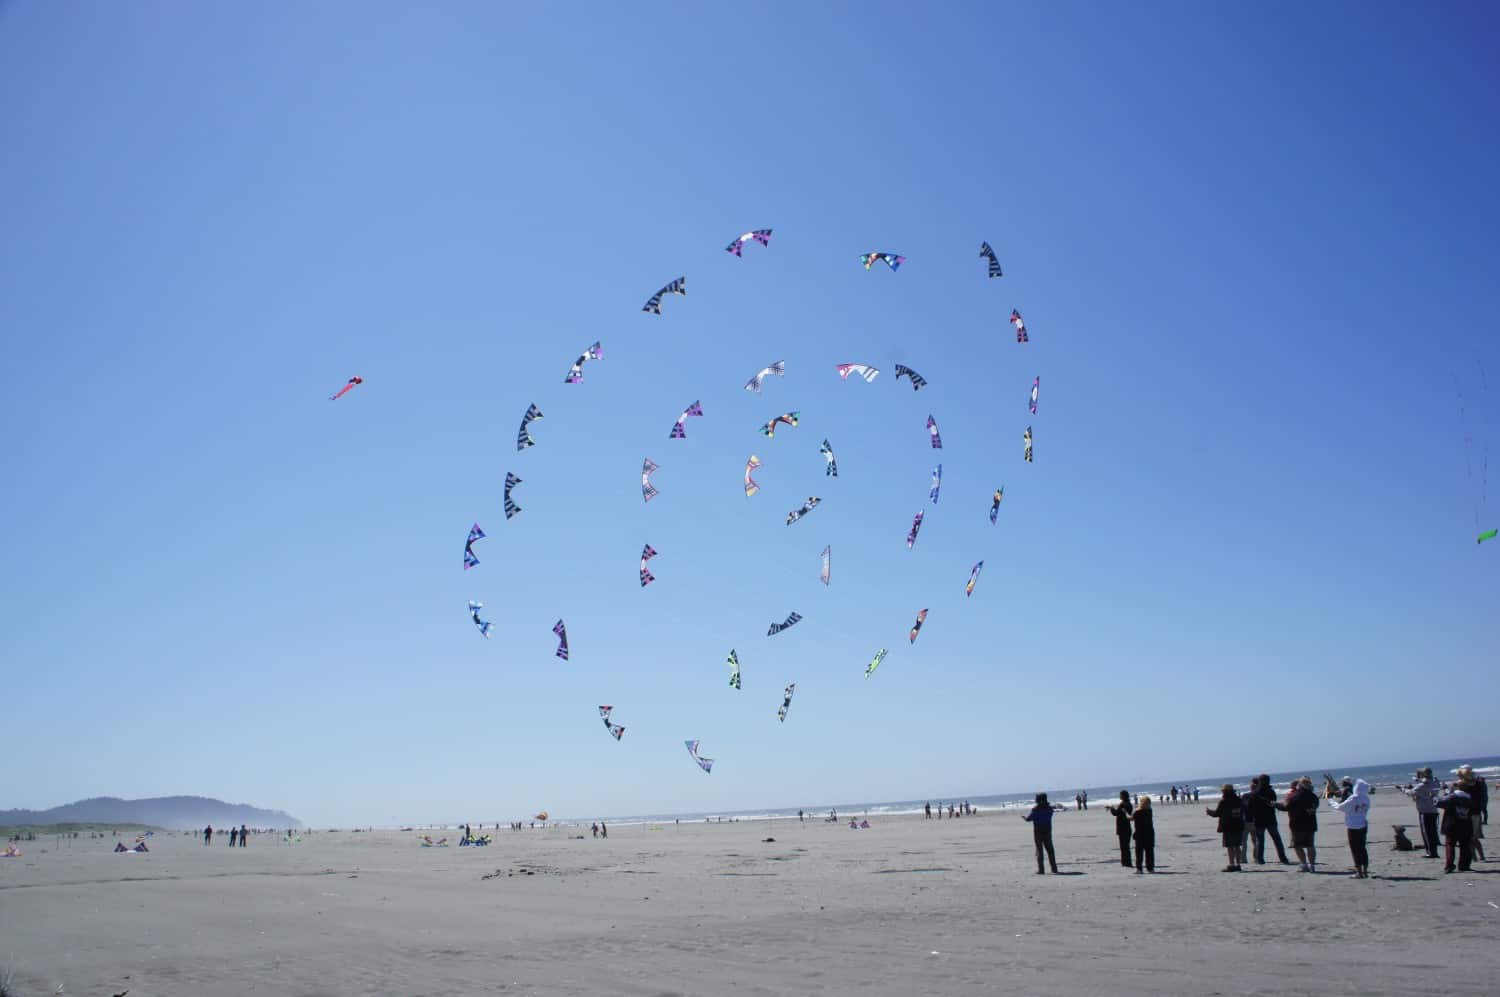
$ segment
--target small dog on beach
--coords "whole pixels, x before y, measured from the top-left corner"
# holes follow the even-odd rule
[[[1414,846],[1411,840],[1407,837],[1404,825],[1393,825],[1394,837],[1393,851],[1414,851]]]

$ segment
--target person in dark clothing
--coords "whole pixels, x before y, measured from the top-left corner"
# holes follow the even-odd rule
[[[231,827],[229,845],[231,848],[236,847],[238,836],[238,829]]]
[[[1319,804],[1311,777],[1305,776],[1293,783],[1286,800],[1276,804],[1276,809],[1288,812],[1288,823],[1293,850],[1298,854],[1302,872],[1315,872],[1316,858],[1315,836],[1317,829],[1317,813]]]
[[[247,830],[246,825],[242,824],[239,830],[239,847],[244,848],[246,844]]]
[[[1132,832],[1132,814],[1133,810],[1130,800],[1130,794],[1125,790],[1120,790],[1120,803],[1115,806],[1106,806],[1106,810],[1115,817],[1116,825],[1116,833],[1119,841],[1121,864],[1128,869],[1132,866],[1130,851]]]
[[[1265,835],[1269,833],[1281,864],[1290,864],[1277,826],[1276,811],[1276,796],[1268,775],[1260,774],[1252,783],[1251,791],[1248,797],[1250,820],[1253,831],[1253,847],[1254,861],[1258,864],[1265,864]]]
[[[1458,771],[1460,785],[1471,797],[1471,846],[1474,854],[1481,861],[1485,861],[1483,845],[1483,825],[1486,819],[1488,798],[1488,788],[1484,779],[1476,776],[1471,765],[1461,765]]]
[[[1224,784],[1221,788],[1221,798],[1217,807],[1204,809],[1207,815],[1218,819],[1218,829],[1228,856],[1228,864],[1223,872],[1237,872],[1242,870],[1239,860],[1241,843],[1243,836],[1243,805],[1232,784]]]
[[[204,829],[204,842],[205,846],[210,845],[212,840],[213,830],[211,824]]]
[[[1455,872],[1455,851],[1458,852],[1458,871],[1470,871],[1473,856],[1472,839],[1473,825],[1472,821],[1473,805],[1472,797],[1461,785],[1437,801],[1437,806],[1442,811],[1441,831],[1445,839],[1445,858],[1444,873]]]
[[[1043,859],[1044,853],[1054,875],[1058,873],[1052,838],[1052,823],[1054,810],[1063,808],[1059,805],[1049,804],[1047,793],[1037,793],[1034,807],[1022,817],[1033,825],[1033,834],[1039,875],[1044,874]]]
[[[1141,874],[1143,861],[1146,871],[1154,873],[1154,823],[1149,796],[1143,795],[1139,799],[1139,803],[1131,817],[1133,825],[1135,849],[1135,874]]]

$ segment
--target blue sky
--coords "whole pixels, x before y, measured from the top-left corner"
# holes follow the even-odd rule
[[[7,460],[0,514],[7,806],[47,806],[86,796],[202,793],[338,823],[714,809],[1000,792],[1497,751],[1489,732],[1443,706],[1492,696],[1500,547],[1473,542],[1500,514],[1483,483],[1487,449],[1500,461],[1496,13],[1486,5],[1247,8],[854,4],[562,9],[488,4],[279,6],[11,2],[0,9],[0,425]],[[606,351],[578,386],[561,383],[569,363],[595,339]],[[690,290],[650,317],[640,303],[679,274]],[[481,599],[501,631],[486,643],[467,620],[466,601]],[[464,534],[475,520],[488,531],[473,572],[460,569]],[[776,235],[735,260],[723,245],[759,226]],[[870,249],[907,255],[900,273],[859,267]],[[788,366],[757,398],[740,386],[775,359]],[[513,434],[534,401],[536,448],[517,454]],[[794,408],[803,422],[767,441],[755,427]],[[880,366],[875,384],[837,379],[840,361]],[[518,519],[500,511],[505,472],[520,475]],[[719,763],[705,777],[682,750],[691,736]],[[661,465],[649,506],[637,491],[643,457]],[[660,551],[648,589],[635,576],[642,543]],[[995,246],[1007,275],[986,280],[979,241]],[[765,461],[753,499],[740,487],[748,454]],[[552,658],[557,618],[567,619],[573,660]],[[601,702],[629,729],[618,745],[600,729]],[[672,420],[695,399],[706,413],[669,441]],[[920,394],[891,376],[898,362],[929,379]],[[726,688],[728,649],[743,660],[744,690]],[[812,493],[824,503],[791,528],[783,517]],[[817,444],[829,438],[842,474],[828,480]],[[765,628],[794,609],[806,619],[772,639]],[[1032,342],[1018,346],[1006,316],[1023,312]],[[326,397],[356,372],[366,383],[333,405]],[[790,681],[799,689],[785,725],[774,714]],[[942,461],[943,496],[928,504],[930,468]],[[833,584],[817,580],[823,546],[833,546]],[[928,515],[913,551],[903,541],[917,510]],[[862,669],[880,646],[892,653],[868,683]],[[1035,427],[1036,463],[1020,459],[1026,425]],[[986,519],[992,490],[1007,493],[997,526]],[[905,634],[922,607],[931,613],[915,646]],[[945,449],[928,447],[927,415],[940,423]],[[978,559],[986,566],[972,599],[962,589]]]

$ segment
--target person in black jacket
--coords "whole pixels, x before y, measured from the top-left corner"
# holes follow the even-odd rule
[[[1242,869],[1239,861],[1243,832],[1243,804],[1232,784],[1224,784],[1221,788],[1221,798],[1217,807],[1205,809],[1206,815],[1218,818],[1218,829],[1228,856],[1229,863],[1223,872],[1238,872]]]
[[[1290,864],[1277,826],[1276,809],[1276,796],[1268,774],[1261,774],[1252,781],[1249,806],[1253,838],[1254,861],[1258,864],[1265,864],[1265,839],[1268,832],[1275,847],[1280,863],[1286,865]]]
[[[1139,799],[1139,804],[1131,816],[1134,831],[1135,853],[1135,874],[1141,874],[1143,858],[1146,871],[1154,873],[1154,823],[1149,796],[1143,795]]]
[[[1470,871],[1473,854],[1472,820],[1473,800],[1464,783],[1460,785],[1438,800],[1436,805],[1442,811],[1441,831],[1445,839],[1445,873],[1454,873],[1455,850],[1459,851],[1457,871]]]
[[[1288,822],[1293,850],[1298,854],[1302,872],[1315,872],[1316,858],[1315,836],[1317,829],[1317,813],[1319,802],[1310,777],[1305,776],[1293,783],[1286,800],[1276,804],[1276,808],[1288,812]]]
[[[1486,781],[1481,777],[1477,777],[1471,765],[1465,764],[1458,768],[1459,784],[1471,797],[1471,846],[1474,854],[1481,861],[1485,861],[1483,845],[1483,826],[1487,818],[1488,789]]]
[[[1122,865],[1127,868],[1131,867],[1130,847],[1132,834],[1132,808],[1129,791],[1120,790],[1120,803],[1115,806],[1106,806],[1106,810],[1115,817],[1116,825],[1116,832],[1119,842]]]

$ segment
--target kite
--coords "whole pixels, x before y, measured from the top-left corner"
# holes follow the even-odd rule
[[[552,629],[559,641],[555,654],[559,658],[564,661],[569,661],[569,648],[566,628],[563,620],[559,619]]]
[[[740,665],[736,651],[732,649],[729,653],[727,661],[731,671],[729,679],[729,686],[737,690],[741,689]]]
[[[821,502],[821,498],[813,496],[808,498],[800,508],[789,513],[786,520],[786,525],[790,525],[798,520],[807,514]]]
[[[941,485],[942,471],[942,465],[938,464],[932,471],[932,482],[929,495],[932,502],[937,504]]]
[[[756,373],[745,385],[745,389],[756,393],[760,393],[763,380],[767,377],[772,375],[784,377],[785,371],[785,361],[777,361]]]
[[[971,576],[966,585],[966,597],[971,596],[984,564],[982,560],[975,564],[971,570]]]
[[[885,263],[892,271],[896,271],[902,263],[906,262],[906,258],[893,253],[877,252],[860,255],[860,261],[868,272],[876,261]]]
[[[601,344],[596,341],[592,346],[588,347],[571,366],[564,383],[574,384],[579,383],[583,380],[583,365],[586,361],[595,360],[602,358],[602,351]]]
[[[838,470],[835,456],[829,441],[825,438],[820,447],[820,453],[825,457],[827,464],[825,471],[825,475],[834,477],[838,476]]]
[[[865,364],[855,363],[836,365],[836,369],[841,379],[847,380],[850,373],[855,373],[868,383],[872,383],[880,373],[877,368]]]
[[[769,438],[774,438],[776,425],[783,423],[795,428],[798,424],[800,414],[799,410],[776,416],[760,428],[759,432]]]
[[[914,643],[925,620],[929,610],[925,608],[918,613],[914,624],[909,633],[909,643]]]
[[[705,773],[710,773],[714,763],[714,759],[702,757],[699,753],[699,747],[700,741],[696,739],[686,740],[685,744],[690,755],[693,759]]]
[[[979,256],[988,260],[988,275],[991,279],[1003,276],[1001,266],[995,253],[987,241],[983,241],[979,250]]]
[[[831,559],[831,545],[825,547],[821,555],[822,562],[820,574],[820,579],[825,586],[830,583]]]
[[[748,459],[745,467],[744,486],[746,497],[751,497],[759,491],[760,486],[752,479],[752,473],[761,466],[763,462],[757,456],[752,454]]]
[[[742,257],[742,250],[745,243],[752,240],[767,247],[772,233],[772,229],[765,229],[748,232],[738,237],[726,247],[726,251],[738,257]]]
[[[677,419],[670,433],[670,439],[685,439],[685,431],[684,424],[689,417],[700,417],[704,414],[701,409],[700,402],[695,400]]]
[[[479,615],[479,610],[483,608],[483,603],[470,600],[468,604],[472,620],[484,638],[490,638],[490,632],[493,626],[491,622],[482,620]]]
[[[336,393],[330,396],[330,400],[336,400],[357,386],[363,383],[363,378],[357,375],[350,378],[344,386]]]
[[[543,414],[533,402],[523,417],[517,436],[517,450],[520,451],[535,445],[535,441],[529,434],[528,427],[531,422],[544,418]]]
[[[778,711],[779,720],[784,723],[797,685],[793,683],[785,687],[784,694],[784,701]]]
[[[865,677],[867,680],[883,661],[888,652],[886,648],[882,648],[876,654],[873,659],[866,668]]]
[[[644,587],[655,579],[646,566],[647,561],[657,556],[657,552],[647,543],[643,548],[640,560],[640,581],[641,587]]]
[[[991,508],[989,514],[989,518],[992,525],[996,522],[1000,506],[1003,499],[1003,486],[1002,486],[994,492]]]
[[[802,618],[798,613],[794,611],[787,616],[784,622],[780,623],[771,623],[768,631],[767,636],[775,635],[799,622]]]
[[[1031,428],[1029,425],[1023,434],[1024,454],[1024,460],[1027,462],[1033,462],[1033,440]]]
[[[685,277],[679,277],[651,296],[643,307],[643,311],[658,315],[662,314],[661,305],[663,297],[668,294],[674,294],[685,297]]]
[[[1029,410],[1031,414],[1036,415],[1039,389],[1039,376],[1034,378],[1034,381],[1030,391],[1029,402]]]
[[[1011,324],[1016,328],[1017,343],[1025,343],[1029,341],[1028,334],[1022,317],[1018,311],[1013,309],[1010,319]]]
[[[927,384],[927,381],[919,374],[910,368],[898,363],[895,367],[895,377],[899,380],[902,376],[906,376],[910,379],[914,391],[919,390]]]
[[[619,741],[625,732],[626,728],[624,726],[613,723],[611,719],[611,715],[613,707],[610,705],[602,705],[598,707],[600,718],[609,734]]]
[[[1476,543],[1482,543],[1486,540],[1495,538],[1500,534],[1500,530],[1495,529],[1491,529],[1480,534],[1479,535]]]
[[[931,438],[931,444],[932,448],[937,449],[942,448],[942,442],[938,427],[933,417],[930,414],[927,419],[926,426]]]
[[[907,545],[910,550],[913,547],[923,520],[924,512],[919,511],[915,517],[907,538]]]
[[[486,535],[476,522],[469,532],[464,551],[464,570],[477,566],[480,562],[472,551],[472,545],[478,540],[484,539]]]
[[[507,472],[503,491],[505,515],[508,521],[523,509],[513,501],[511,493],[514,486],[519,485],[523,481],[511,472]]]
[[[643,501],[648,502],[660,493],[650,481],[650,476],[660,468],[649,458],[645,458],[643,462],[641,474]]]

